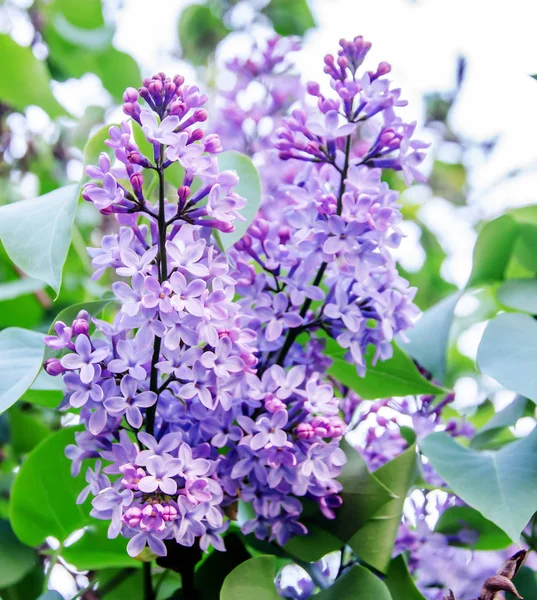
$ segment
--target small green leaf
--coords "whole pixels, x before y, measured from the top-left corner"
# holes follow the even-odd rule
[[[362,566],[353,566],[329,588],[314,596],[315,600],[392,600],[389,590],[385,583],[370,571]]]
[[[274,29],[279,35],[286,36],[294,35],[298,36],[302,36],[310,29],[316,26],[316,24],[308,5],[307,0],[272,0],[262,11],[272,22]]]
[[[0,301],[10,300],[33,292],[42,290],[45,286],[44,282],[36,279],[28,278],[24,278],[4,283],[0,283]]]
[[[460,297],[460,293],[454,293],[423,313],[416,326],[405,332],[410,341],[406,348],[410,355],[414,358],[424,367],[439,381],[443,384],[446,373],[446,360],[450,330],[453,320],[455,308]],[[433,330],[435,335],[430,335]]]
[[[484,449],[490,446],[507,427],[514,426],[519,419],[524,416],[532,416],[527,412],[534,413],[535,406],[525,397],[518,395],[512,402],[499,412],[494,412],[494,406],[491,405],[493,413],[490,419],[483,425],[472,439],[470,445],[476,449]]]
[[[86,144],[83,151],[83,166],[85,167],[89,165],[98,165],[99,157],[102,152],[105,152],[109,157],[113,157],[113,149],[105,145],[104,143],[109,137],[109,129],[115,124],[107,124],[97,129],[89,139]]]
[[[80,570],[94,570],[107,568],[138,567],[141,563],[130,557],[126,551],[127,541],[121,536],[114,539],[108,539],[107,534],[108,523],[95,521],[92,525],[88,527],[81,538],[63,550],[62,557],[69,563],[74,565]]]
[[[362,457],[348,442],[344,441],[341,446],[347,458],[346,462],[338,479],[343,486],[341,496],[343,500],[342,506],[337,510],[336,517],[333,521],[323,520],[323,526],[330,532],[338,536],[342,542],[346,542],[378,512],[389,501],[394,498],[392,492],[376,476],[369,472],[367,465]]]
[[[415,442],[413,442],[403,453],[374,472],[374,476],[392,492],[392,499],[382,506],[350,540],[348,544],[357,554],[360,559],[381,572],[386,573],[393,553],[393,549],[401,520],[404,504],[408,491],[415,481],[417,476],[417,455]]]
[[[193,4],[185,7],[181,13],[178,26],[178,30],[182,51],[183,57],[196,65],[202,65],[206,63],[209,57],[214,51],[219,42],[229,33],[229,29],[224,25],[219,17],[213,12],[209,6],[202,4]]]
[[[477,364],[482,372],[492,377],[508,389],[515,391],[537,402],[537,380],[534,375],[535,361],[537,354],[537,322],[529,315],[510,313],[504,313],[494,318],[488,323],[479,346],[477,356]]]
[[[8,34],[0,34],[0,56],[2,56],[2,76],[0,80],[0,101],[18,110],[24,110],[27,106],[36,105],[42,108],[52,118],[68,114],[51,93],[50,78],[45,62],[37,59],[30,48],[19,46]]]
[[[8,412],[8,417],[10,433],[10,443],[17,454],[24,454],[29,452],[51,434],[51,430],[42,423],[42,416],[39,414],[35,414],[35,411],[23,410],[18,403],[10,408]]]
[[[448,509],[442,513],[435,527],[436,532],[446,535],[458,534],[461,530],[474,532],[478,534],[478,539],[470,548],[477,550],[500,550],[508,547],[512,542],[505,532],[492,522],[487,519],[478,511],[472,508],[465,506],[455,506]],[[467,545],[460,543],[455,543],[452,545]]]
[[[0,332],[0,412],[4,411],[17,401],[31,385],[37,376],[42,364],[44,349],[43,334],[18,328],[9,328]]]
[[[90,518],[87,510],[76,504],[76,499],[84,484],[82,474],[75,478],[70,473],[71,461],[66,458],[64,453],[67,445],[74,443],[74,433],[79,428],[65,428],[48,437],[29,454],[16,475],[12,490],[10,505],[10,520],[14,531],[19,539],[24,543],[31,546],[39,546],[48,535],[56,538],[63,543],[70,534],[90,523]]]
[[[250,158],[234,150],[218,154],[218,164],[220,171],[227,170],[232,170],[236,172],[239,177],[239,184],[234,188],[234,192],[246,199],[246,205],[240,212],[244,218],[244,222],[236,219],[234,223],[235,230],[230,233],[219,233],[225,250],[229,249],[234,244],[241,239],[257,214],[261,200],[261,187],[259,175],[256,168]]]
[[[361,377],[357,374],[355,365],[347,361],[344,357],[347,351],[339,346],[335,340],[327,338],[325,354],[334,360],[328,372],[333,377],[359,394],[362,399],[371,400],[395,396],[426,394],[441,394],[447,391],[434,385],[420,374],[411,358],[396,344],[393,345],[393,357],[385,361],[378,361],[375,366],[370,365],[375,349],[371,346],[366,353],[365,360],[368,365],[365,377]]]
[[[391,561],[385,582],[391,594],[392,600],[425,600],[425,598],[417,588],[413,580],[403,555],[399,555]]]
[[[430,434],[421,444],[421,450],[438,473],[459,497],[507,533],[514,542],[518,543],[521,533],[534,513],[537,505],[537,488],[534,484],[537,474],[537,428],[527,438],[511,443],[497,451],[486,450],[481,452],[463,447],[447,434],[442,432]]]
[[[48,333],[50,334],[54,334],[54,324],[59,321],[62,321],[70,326],[80,311],[85,310],[89,313],[91,317],[96,317],[109,305],[118,300],[112,295],[111,297],[106,297],[101,300],[88,302],[83,302],[72,305],[62,310],[56,317],[50,327]]]
[[[20,201],[0,207],[0,238],[10,259],[28,276],[44,281],[58,293],[61,285],[62,269],[66,259],[71,240],[73,224],[77,206],[79,184],[72,184],[58,189],[38,198]]]
[[[225,578],[220,595],[220,600],[280,600],[280,597],[276,590],[274,582],[276,565],[276,560],[274,556],[259,556],[261,557],[252,558],[242,563],[237,567]]]
[[[218,600],[222,586],[226,577],[238,566],[252,557],[245,548],[242,536],[234,533],[228,533],[225,537],[226,552],[214,552],[200,565],[195,574],[195,588],[200,596],[200,600]]]
[[[475,286],[490,282],[503,280],[505,272],[509,263],[516,238],[519,232],[519,227],[513,218],[507,214],[485,224],[479,234],[474,251],[472,272],[469,279],[468,286]]]
[[[537,315],[537,280],[533,279],[512,279],[506,281],[501,284],[497,291],[498,300],[505,306],[524,312]]]
[[[8,521],[0,520],[0,589],[14,585],[28,575],[37,563],[37,555],[34,549],[24,545],[19,541],[13,532]]]

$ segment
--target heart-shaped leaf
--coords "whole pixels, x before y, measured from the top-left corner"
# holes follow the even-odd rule
[[[4,411],[19,399],[32,384],[38,374],[42,364],[44,349],[43,334],[19,328],[9,328],[0,332],[0,412]]]
[[[329,588],[314,596],[315,600],[393,600],[385,583],[370,571],[362,566],[353,566]]]
[[[259,556],[246,561],[242,563],[231,572],[225,579],[220,594],[220,600],[280,600],[280,597],[276,590],[274,582],[276,565],[276,560],[274,556]]]
[[[527,314],[501,314],[490,321],[485,330],[477,354],[477,364],[482,372],[492,377],[508,389],[515,391],[537,402],[537,380],[535,368],[535,363],[537,359],[537,322]]]
[[[497,451],[486,450],[480,451],[463,447],[447,434],[442,432],[432,433],[421,442],[421,450],[438,473],[460,498],[506,532],[513,541],[518,542],[522,531],[534,513],[537,505],[537,489],[535,482],[537,475],[537,428],[527,438],[511,443]]]
[[[53,191],[38,198],[11,203],[0,207],[0,238],[10,259],[28,276],[44,281],[58,293],[61,285],[62,271],[70,244],[73,224],[77,206],[79,184],[72,184]]]

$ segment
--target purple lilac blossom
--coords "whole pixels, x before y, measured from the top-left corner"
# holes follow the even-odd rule
[[[341,503],[339,475],[346,458],[339,445],[346,429],[345,417],[326,371],[332,361],[323,355],[326,334],[338,341],[361,374],[365,373],[364,350],[371,343],[376,349],[375,361],[391,357],[391,339],[410,327],[417,310],[412,301],[415,291],[398,275],[391,251],[400,241],[398,196],[381,181],[381,165],[418,176],[416,168],[423,158],[420,143],[411,140],[412,129],[397,118],[393,108],[404,105],[385,79],[386,67],[354,77],[362,38],[343,44],[337,70],[331,57],[324,62],[337,98],[327,99],[311,84],[308,89],[318,100],[318,109],[298,108],[284,118],[297,93],[298,77],[288,72],[288,51],[298,49],[296,41],[276,39],[248,62],[234,61],[228,67],[237,74],[237,86],[222,97],[214,119],[222,125],[221,113],[245,120],[235,96],[257,78],[266,80],[267,92],[261,112],[251,118],[268,133],[254,142],[246,127],[243,148],[262,163],[263,206],[244,236],[226,256],[218,248],[213,231],[229,232],[247,201],[232,190],[239,180],[234,171],[219,171],[217,153],[227,146],[198,126],[209,118],[203,106],[208,98],[178,75],[171,79],[160,73],[125,92],[123,110],[130,119],[111,129],[106,145],[114,150],[114,159],[89,168],[83,196],[105,215],[115,215],[118,230],[103,237],[100,248],[89,249],[97,279],[108,269],[119,280],[112,287],[121,307],[111,324],[94,318],[95,332],[90,334],[90,316],[81,312],[71,327],[59,323],[47,344],[68,351],[58,362],[46,362],[49,374],[62,375],[69,390],[61,407],[82,407],[80,418],[86,428],[66,450],[76,475],[84,458],[102,458],[106,476],[88,471],[88,494],[93,494],[93,517],[110,521],[109,535],[129,538],[127,550],[134,557],[147,545],[156,555],[166,554],[165,541],[224,549],[222,537],[229,523],[223,509],[241,500],[252,503],[253,517],[242,524],[242,531],[284,545],[292,536],[308,534],[301,520],[304,499],[316,502],[326,518],[333,518]],[[379,121],[378,138],[365,147],[358,124],[370,118]],[[139,126],[155,152],[145,157],[133,138],[132,129]],[[160,183],[154,196],[145,196],[144,177],[156,174]],[[178,161],[182,180],[172,187],[168,169]],[[301,333],[311,338],[304,347],[296,339]]]

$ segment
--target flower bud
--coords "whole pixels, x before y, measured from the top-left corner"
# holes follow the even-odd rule
[[[77,318],[73,323],[72,328],[73,334],[76,335],[87,335],[88,333],[89,328],[89,324],[87,320]]]
[[[54,377],[59,375],[65,371],[64,367],[61,364],[60,360],[56,358],[50,358],[45,361],[43,367],[45,371],[48,375],[54,376]]]

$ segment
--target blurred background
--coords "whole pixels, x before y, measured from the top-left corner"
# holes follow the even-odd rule
[[[223,65],[235,56],[247,57],[254,39],[260,43],[275,33],[303,37],[302,50],[296,54],[296,66],[305,80],[321,80],[324,54],[336,51],[339,38],[361,35],[372,42],[371,65],[385,59],[392,64],[392,78],[410,103],[403,111],[404,119],[418,121],[418,137],[432,143],[425,168],[429,182],[406,191],[403,180],[395,176],[389,183],[402,192],[406,237],[397,253],[403,273],[418,288],[417,303],[423,311],[466,285],[471,270],[473,250],[481,225],[514,207],[535,204],[537,184],[537,85],[537,53],[534,22],[535,6],[527,0],[381,0],[209,0],[195,3],[185,0],[49,0],[2,0],[0,6],[0,205],[38,196],[82,177],[83,150],[90,135],[105,124],[121,121],[121,96],[126,86],[139,86],[141,78],[159,71],[182,74],[206,91],[233,87],[232,75]],[[56,314],[65,307],[101,297],[105,289],[90,279],[91,269],[85,249],[101,224],[97,212],[81,203],[59,297],[54,303],[51,290],[17,271],[0,246],[0,328],[15,326],[46,331]],[[516,396],[476,370],[475,357],[484,327],[500,306],[493,290],[489,287],[464,292],[457,304],[449,343],[446,384],[456,391],[455,408],[476,424],[492,406],[499,411]],[[53,392],[44,406],[20,403],[0,418],[0,446],[10,427],[10,450],[0,455],[5,464],[0,477],[0,517],[5,517],[13,465],[43,437],[57,416],[51,409],[60,397]],[[510,436],[524,435],[536,425],[533,417],[526,414],[511,424]]]

